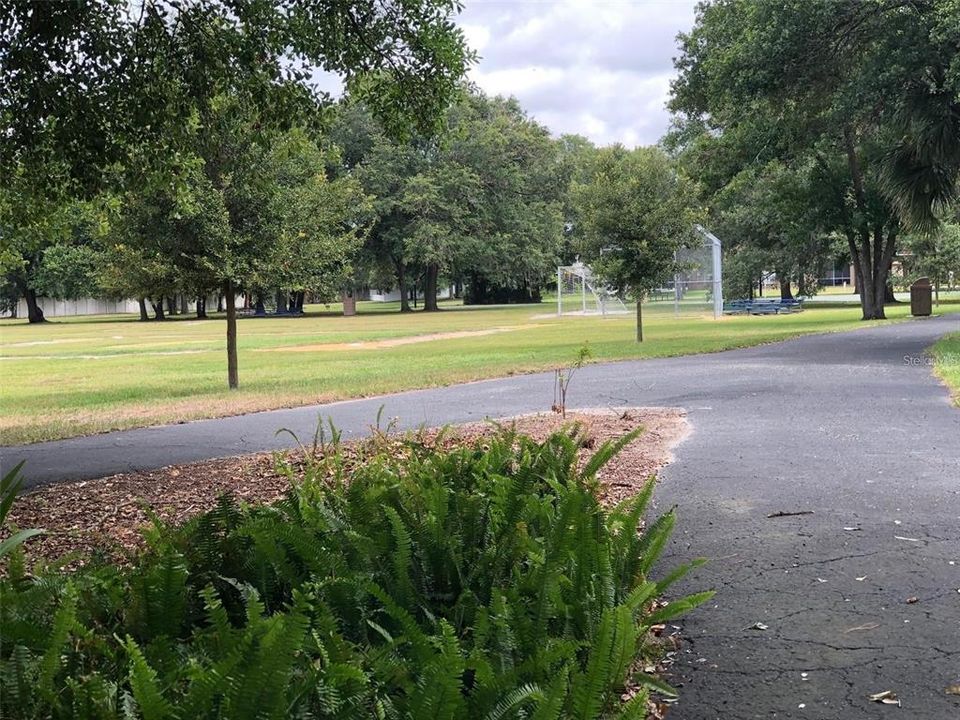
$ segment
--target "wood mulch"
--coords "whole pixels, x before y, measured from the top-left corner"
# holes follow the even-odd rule
[[[8,519],[18,528],[44,528],[46,532],[27,543],[28,557],[54,559],[70,554],[73,558],[69,565],[78,566],[92,553],[102,553],[119,560],[143,545],[142,528],[151,522],[151,512],[166,521],[179,521],[212,508],[218,497],[227,492],[246,503],[269,503],[280,498],[289,486],[289,479],[277,471],[275,453],[261,453],[162,468],[157,470],[120,474],[93,480],[65,482],[39,488],[17,499]],[[523,416],[501,423],[513,423],[519,431],[539,440],[575,422],[582,424],[585,438],[582,462],[604,441],[627,433],[643,424],[645,431],[600,472],[601,500],[611,505],[635,493],[643,482],[671,460],[671,448],[685,436],[687,425],[683,412],[675,409],[631,408],[611,410],[580,410],[568,413],[566,419],[554,413]],[[449,445],[474,441],[496,431],[490,423],[475,423],[447,428],[440,441]],[[355,456],[356,441],[345,442],[342,450],[348,461]],[[301,451],[284,453],[296,466]],[[438,429],[425,432],[424,440],[437,439]]]

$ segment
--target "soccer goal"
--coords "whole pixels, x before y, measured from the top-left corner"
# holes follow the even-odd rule
[[[593,272],[591,268],[578,260],[572,265],[557,267],[557,315],[599,315],[624,314],[629,312],[622,300],[615,292],[604,284]]]
[[[649,294],[646,304],[646,309],[672,314],[676,316],[711,315],[715,318],[721,318],[723,313],[722,278],[722,242],[712,233],[698,224],[695,229],[697,241],[681,248],[675,253],[676,269],[673,279]]]

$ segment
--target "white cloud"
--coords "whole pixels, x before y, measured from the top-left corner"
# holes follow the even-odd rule
[[[693,27],[695,0],[466,0],[466,7],[457,20],[469,44],[481,56],[469,78],[488,94],[514,95],[532,116],[558,134],[583,134],[599,144],[620,142],[628,146],[654,144],[668,128],[669,114],[665,106],[669,96],[669,83],[674,74],[672,59],[677,53],[676,35]],[[336,76],[321,72],[314,75],[320,87],[338,96],[343,86]]]
[[[458,21],[481,58],[469,77],[487,93],[515,95],[530,114],[556,133],[580,133],[599,143],[649,144],[657,141],[667,129],[669,118],[665,105],[669,96],[669,82],[673,74],[672,58],[676,53],[676,34],[693,26],[695,0],[648,2],[590,2],[583,0],[528,1],[506,0],[469,0]]]

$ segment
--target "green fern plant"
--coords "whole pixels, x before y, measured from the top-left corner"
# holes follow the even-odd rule
[[[20,474],[25,462],[21,461],[0,478],[0,528],[6,527],[8,516],[14,501],[22,486],[22,478]],[[31,538],[44,533],[43,529],[22,529],[15,530],[7,537],[0,541],[0,560],[4,559],[25,542]]]
[[[710,593],[687,596],[658,607],[652,601],[699,563],[684,565],[655,580],[651,574],[677,519],[673,510],[644,526],[654,482],[611,511],[598,503],[596,474],[635,434],[605,444],[578,470],[579,429],[574,427],[538,443],[505,427],[480,443],[443,450],[417,434],[400,441],[383,435],[364,445],[362,462],[350,471],[336,433],[318,433],[303,471],[278,457],[278,467],[292,479],[287,497],[269,507],[247,507],[225,497],[209,512],[178,526],[155,521],[146,550],[129,569],[92,564],[68,577],[53,569],[1,578],[0,710],[4,717],[149,718],[324,718],[351,719],[516,718],[605,720],[644,717],[647,692],[673,693],[661,680],[632,672],[638,658],[655,653],[648,628],[697,607]],[[638,691],[627,704],[619,700],[628,685]]]

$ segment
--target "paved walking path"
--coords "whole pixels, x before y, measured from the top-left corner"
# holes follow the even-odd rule
[[[637,405],[685,407],[694,431],[676,450],[676,462],[666,468],[656,501],[661,508],[679,505],[679,521],[669,560],[706,556],[713,560],[686,583],[685,591],[714,587],[718,596],[683,622],[687,643],[672,681],[681,686],[681,700],[670,715],[674,720],[784,718],[853,720],[891,716],[922,720],[960,717],[960,697],[945,694],[946,687],[960,680],[960,413],[931,372],[922,352],[943,333],[960,330],[960,316],[955,315],[844,333],[808,336],[778,344],[700,356],[596,365],[583,369],[570,385],[571,406]],[[459,422],[547,409],[552,401],[552,376],[537,374],[372,399],[131,431],[2,450],[3,466],[26,457],[30,482],[86,477],[280,447],[290,441],[273,433],[282,426],[311,438],[318,414],[330,415],[347,436],[365,432],[382,404],[384,418],[398,417],[401,428]],[[868,693],[896,691],[904,703],[901,709],[869,702]],[[813,514],[768,518],[777,511]]]

